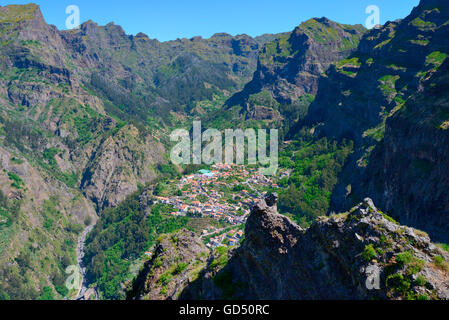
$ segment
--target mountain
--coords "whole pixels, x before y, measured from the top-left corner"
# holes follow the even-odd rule
[[[217,112],[225,117],[231,117],[237,114],[241,121],[255,121],[277,122],[282,121],[282,125],[288,127],[306,113],[308,106],[317,92],[318,88],[318,81],[322,73],[326,71],[330,65],[349,56],[357,46],[366,29],[360,25],[342,25],[325,18],[315,18],[304,22],[291,32],[283,34],[277,39],[266,44],[261,50],[258,57],[257,69],[252,79],[243,90],[235,94],[226,101],[226,109]]]
[[[152,259],[137,279],[135,286],[136,290],[130,293],[130,298],[149,299],[177,298],[190,300],[195,299],[304,300],[341,299],[345,300],[392,299],[449,299],[448,267],[447,263],[448,253],[432,244],[426,234],[420,231],[400,225],[376,208],[370,198],[348,212],[320,219],[305,231],[286,217],[278,214],[276,206],[277,196],[271,195],[262,200],[254,207],[246,225],[245,238],[240,248],[230,251],[219,250],[210,256],[204,269],[204,249],[194,240],[190,240],[195,246],[187,247],[185,240],[188,235],[174,236],[173,240],[162,240]],[[378,289],[374,289],[366,283],[376,286],[377,280],[371,281],[372,270],[378,270]],[[173,258],[178,256],[182,262],[176,264]]]
[[[103,27],[91,21],[82,24],[78,30],[61,31],[45,22],[38,5],[31,4],[0,7],[0,156],[2,167],[0,178],[0,227],[1,231],[0,270],[2,277],[1,298],[26,299],[61,297],[75,294],[65,289],[65,269],[77,261],[77,238],[87,226],[94,224],[105,209],[117,206],[142,186],[150,183],[164,175],[178,174],[168,163],[167,146],[167,129],[182,122],[199,103],[205,109],[243,87],[255,70],[258,49],[267,41],[275,39],[277,35],[266,35],[254,39],[245,35],[233,37],[226,34],[217,34],[209,39],[193,38],[161,43],[142,34],[131,36],[125,34],[121,27],[111,23]]]
[[[314,128],[314,136],[341,141],[345,139],[353,140],[355,146],[354,153],[347,162],[333,194],[332,210],[339,211],[350,208],[368,194],[380,206],[389,212],[402,223],[424,229],[437,241],[449,242],[447,230],[447,194],[444,180],[446,131],[444,122],[448,121],[444,90],[439,89],[445,82],[446,59],[449,54],[449,44],[447,40],[449,15],[449,6],[445,1],[423,0],[406,19],[388,23],[383,27],[372,30],[363,37],[356,51],[348,58],[332,65],[321,79],[315,101],[311,105],[305,119],[297,125],[297,130],[302,127]]]
[[[448,230],[449,214],[447,170],[448,166],[447,157],[448,149],[444,147],[447,143],[449,136],[447,131],[449,115],[448,95],[446,89],[449,84],[448,80],[449,60],[445,60],[437,72],[426,81],[418,94],[412,96],[400,110],[387,120],[385,127],[385,141],[374,149],[366,170],[372,174],[365,173],[360,183],[383,207],[394,211],[396,216],[402,223],[418,227],[429,232],[436,241],[449,242]]]
[[[208,249],[193,232],[183,229],[172,235],[164,237],[160,239],[155,249],[154,255],[151,260],[147,261],[138,276],[133,282],[134,287],[127,294],[128,299],[138,297],[150,300],[163,300],[167,299],[171,300],[178,299],[187,284],[197,278],[202,270],[207,266],[208,257],[210,253]]]

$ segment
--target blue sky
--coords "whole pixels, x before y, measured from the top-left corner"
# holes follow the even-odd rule
[[[64,9],[69,5],[76,5],[80,8],[81,22],[92,20],[102,25],[112,22],[121,25],[128,34],[145,33],[150,37],[164,41],[179,38],[189,38],[199,35],[207,38],[218,32],[226,32],[233,35],[245,33],[252,36],[256,36],[266,33],[274,33],[290,31],[302,22],[310,18],[325,16],[340,23],[355,24],[364,24],[367,17],[365,10],[368,5],[377,5],[380,9],[380,18],[382,24],[389,20],[393,20],[407,16],[414,6],[418,5],[419,0],[125,0],[37,0],[33,2],[39,4],[47,22],[55,25],[60,29],[65,29],[65,21],[67,17]],[[0,0],[0,5],[29,3],[30,1],[13,0],[7,1]]]

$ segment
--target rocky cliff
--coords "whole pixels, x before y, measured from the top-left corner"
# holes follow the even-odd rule
[[[257,69],[252,79],[243,90],[232,96],[226,103],[230,113],[234,106],[240,106],[240,114],[244,115],[244,120],[257,120],[278,121],[283,118],[287,125],[294,123],[307,109],[308,105],[318,89],[318,81],[322,73],[328,69],[329,65],[349,56],[357,46],[361,37],[365,31],[364,27],[360,25],[342,25],[325,18],[318,18],[309,20],[299,25],[293,32],[280,35],[278,39],[266,44],[259,53]]]
[[[431,243],[427,235],[417,230],[400,225],[377,209],[371,200],[367,199],[349,212],[319,219],[309,229],[303,229],[284,216],[277,214],[275,195],[261,200],[254,208],[246,226],[245,239],[241,247],[229,255],[229,260],[224,268],[217,270],[210,264],[199,280],[189,285],[181,295],[182,299],[202,298],[207,299],[235,298],[240,299],[308,299],[449,299],[448,262],[449,254]]]
[[[357,49],[348,58],[331,65],[319,81],[316,99],[312,102],[304,121],[300,121],[291,132],[292,136],[304,128],[314,133],[314,137],[341,141],[345,139],[354,141],[354,153],[349,157],[332,195],[331,211],[347,210],[368,195],[381,207],[389,212],[402,223],[424,229],[436,241],[447,241],[447,194],[444,181],[445,171],[446,137],[445,124],[448,119],[444,92],[439,85],[445,83],[444,73],[447,67],[445,61],[449,54],[448,31],[449,7],[446,1],[424,0],[405,19],[387,23],[382,27],[371,30],[363,36]]]
[[[391,210],[394,214],[403,224],[415,226],[427,231],[435,241],[448,243],[449,207],[448,155],[449,151],[447,147],[449,140],[448,126],[449,120],[448,87],[449,60],[446,60],[437,72],[424,83],[418,94],[412,96],[402,109],[386,121],[385,139],[374,151],[368,162],[367,171],[361,180],[360,187],[369,191],[375,201],[386,210]]]

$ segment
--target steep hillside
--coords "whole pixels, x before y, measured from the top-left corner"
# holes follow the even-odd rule
[[[183,121],[189,109],[199,103],[206,107],[240,89],[256,69],[257,50],[267,41],[274,40],[275,34],[253,39],[245,35],[234,37],[220,33],[209,39],[194,38],[162,43],[140,34],[134,37],[126,35],[120,27],[113,24],[101,27],[90,20],[74,31],[61,31],[45,22],[38,5],[31,4],[0,7],[0,148],[2,171],[0,178],[1,191],[0,222],[1,236],[0,261],[2,278],[1,297],[14,299],[59,298],[69,294],[64,286],[66,266],[76,264],[75,249],[78,237],[87,226],[95,222],[104,209],[116,206],[143,185],[151,183],[163,172],[170,172],[166,154],[167,139],[166,130],[170,123]]]
[[[321,74],[326,71],[330,64],[347,57],[357,46],[361,37],[365,31],[364,27],[360,25],[352,26],[339,24],[324,18],[319,19],[311,19],[303,23],[290,33],[283,34],[276,40],[266,44],[259,53],[257,69],[252,79],[241,92],[236,93],[226,103],[227,109],[221,111],[223,118],[238,117],[242,120],[249,121],[253,120],[279,123],[281,119],[283,126],[288,127],[304,115],[318,88],[318,80]]]
[[[447,241],[447,208],[444,204],[448,194],[438,179],[431,179],[432,175],[441,176],[445,153],[444,122],[448,119],[444,109],[444,91],[433,88],[446,80],[441,76],[444,72],[443,63],[449,54],[449,44],[447,37],[449,30],[449,6],[445,1],[424,0],[403,20],[388,23],[383,27],[371,31],[363,37],[357,50],[349,58],[332,65],[320,81],[318,93],[304,121],[300,122],[297,128],[312,127],[316,138],[323,137],[340,141],[347,139],[354,141],[355,149],[344,169],[333,193],[332,209],[338,211],[349,208],[363,198],[366,193],[401,222],[425,229],[435,240]],[[383,159],[370,154],[379,145],[375,152],[384,147],[388,150]],[[406,111],[417,108],[408,105],[419,103],[422,114]],[[430,134],[428,126],[440,127]],[[427,120],[440,123],[429,125]],[[413,118],[413,129],[408,123]]]
[[[241,247],[233,251],[220,248],[210,256],[206,267],[198,274],[170,271],[170,277],[158,270],[164,264],[164,270],[177,270],[178,265],[166,257],[173,249],[157,250],[154,257],[145,268],[137,282],[146,285],[129,294],[133,298],[158,298],[159,287],[176,288],[176,293],[183,287],[179,299],[257,299],[268,300],[285,299],[289,300],[344,299],[366,300],[373,299],[449,299],[448,264],[449,254],[432,244],[425,233],[400,225],[377,209],[371,200],[367,199],[347,213],[319,219],[308,229],[303,229],[278,213],[276,207],[277,195],[269,195],[255,206],[246,225],[245,238]],[[203,266],[200,247],[191,247],[192,255],[199,259],[195,266]],[[187,251],[181,240],[176,250]],[[171,241],[170,247],[176,247],[176,242]],[[191,269],[191,265],[187,264],[184,270]],[[178,298],[176,294],[168,298]]]
[[[207,264],[207,259],[209,255],[209,251],[195,234],[186,230],[182,230],[172,235],[163,237],[159,241],[151,260],[146,262],[141,272],[134,282],[133,288],[127,294],[128,298],[133,299],[158,300],[173,300],[178,299],[180,295],[187,285],[196,279]]]
[[[447,90],[449,83],[449,61],[447,58],[438,71],[423,84],[418,93],[412,96],[400,110],[387,120],[386,124],[384,141],[376,147],[368,161],[367,169],[360,184],[360,188],[368,188],[373,198],[387,210],[392,210],[397,218],[404,224],[415,226],[429,232],[434,240],[448,243],[449,207],[448,163],[449,123],[449,98]]]
[[[448,6],[444,1],[428,0],[423,0],[419,6],[413,10],[411,14],[403,20],[388,23],[381,28],[372,30],[362,38],[358,48],[350,57],[335,64],[327,71],[326,76],[321,79],[320,88],[315,101],[311,107],[305,123],[324,123],[320,131],[328,137],[340,138],[344,137],[353,139],[359,144],[364,143],[363,138],[375,140],[383,136],[384,127],[380,126],[387,117],[401,107],[406,100],[413,94],[417,92],[421,84],[439,68],[447,55],[449,43],[446,36],[448,32],[449,25],[446,23],[449,17]]]
[[[0,123],[1,128],[0,147],[1,170],[0,181],[0,230],[1,234],[0,249],[0,270],[1,276],[0,295],[1,299],[44,299],[70,297],[77,292],[70,292],[65,286],[65,268],[76,263],[76,249],[77,238],[87,225],[94,223],[97,217],[93,204],[76,187],[78,174],[74,164],[70,159],[70,153],[61,135],[74,133],[72,137],[77,138],[74,127],[63,126],[62,115],[64,108],[59,102],[67,96],[65,91],[70,82],[69,72],[65,69],[57,48],[61,43],[55,29],[44,24],[38,7],[31,5],[0,8],[0,91]],[[95,98],[80,94],[74,89],[73,99],[67,100],[67,109],[79,104],[79,116],[88,118],[89,112],[98,115],[93,109],[82,106],[90,102],[95,109],[97,105]],[[48,109],[57,108],[61,113],[55,112],[52,117],[47,117]],[[38,41],[46,41],[45,46],[37,47]]]
[[[171,111],[188,111],[195,106],[195,101],[212,100],[214,94],[229,94],[240,88],[249,78],[256,68],[256,55],[260,45],[257,40],[245,35],[233,37],[226,34],[217,34],[209,39],[198,37],[161,43],[156,40],[149,39],[146,35],[141,33],[134,37],[126,35],[121,27],[111,23],[102,27],[90,21],[81,25],[80,30],[62,32],[62,36],[68,45],[74,49],[71,53],[73,58],[91,69],[89,88],[121,109],[114,112],[122,111],[134,118],[160,117],[165,121],[169,120]]]

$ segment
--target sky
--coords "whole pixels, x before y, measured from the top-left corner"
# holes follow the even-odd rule
[[[81,23],[91,19],[101,25],[105,25],[110,22],[121,25],[127,34],[135,34],[142,32],[161,41],[173,40],[179,38],[190,38],[198,35],[208,38],[216,33],[225,32],[233,35],[242,34],[257,36],[266,33],[277,33],[291,31],[302,22],[314,17],[325,17],[338,22],[348,24],[364,24],[369,14],[365,13],[367,6],[376,5],[379,9],[381,25],[388,21],[406,17],[415,6],[419,4],[419,0],[125,0],[33,0],[39,5],[47,23],[56,25],[60,29],[66,29],[66,7],[70,5],[77,5],[80,10],[80,17]],[[11,4],[25,4],[31,1],[13,0],[6,1],[0,0],[0,6]]]

